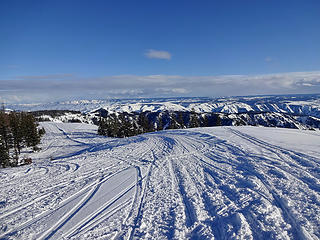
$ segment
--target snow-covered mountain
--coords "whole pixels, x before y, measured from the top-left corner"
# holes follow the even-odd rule
[[[130,136],[142,133],[147,132],[165,129],[172,129],[196,127],[248,125],[258,126],[279,127],[306,129],[316,129],[320,128],[320,95],[298,95],[294,96],[269,96],[239,97],[212,99],[206,98],[182,98],[160,99],[136,99],[101,101],[93,100],[65,102],[45,105],[22,105],[10,106],[16,109],[32,110],[37,109],[43,109],[32,113],[41,120],[61,122],[78,122],[94,124],[98,124],[101,117],[114,124],[105,125],[105,128],[116,128],[115,125],[123,125],[125,121],[130,129],[121,129],[116,133],[105,134],[109,136]],[[42,110],[44,109],[69,109],[67,110]]]
[[[209,112],[236,113],[240,113],[252,111],[257,112],[277,112],[312,116],[320,118],[320,94],[314,95],[301,95],[279,96],[259,96],[237,97],[213,98],[174,98],[138,99],[121,99],[99,100],[87,100],[60,102],[44,104],[25,104],[7,105],[9,109],[30,111],[43,110],[69,110],[80,111],[86,113],[102,108],[110,112],[125,112],[129,113],[134,112],[142,112],[149,111],[153,112],[164,111],[190,111],[194,110],[198,113]]]
[[[171,130],[145,134],[129,138],[116,139],[96,136],[97,126],[78,123],[57,123],[50,122],[41,124],[47,131],[43,139],[40,152],[26,154],[33,159],[33,164],[14,168],[0,169],[0,239],[143,239],[320,239],[320,132],[291,129],[252,127],[224,127]]]

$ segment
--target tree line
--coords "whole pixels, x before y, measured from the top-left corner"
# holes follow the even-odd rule
[[[22,164],[31,163],[31,158],[24,161],[19,161],[19,156],[22,149],[26,147],[30,148],[34,151],[38,150],[37,146],[40,142],[40,138],[45,133],[44,129],[38,129],[38,124],[35,119],[31,114],[23,112],[14,112],[6,113],[3,108],[0,112],[0,167],[12,167],[17,166]]]
[[[209,113],[203,115],[194,111],[188,112],[177,111],[171,112],[167,111],[159,112],[152,112],[148,111],[137,113],[109,113],[105,111],[101,111],[98,123],[98,134],[110,137],[116,137],[120,138],[133,136],[144,133],[158,131],[166,129],[175,129],[192,128],[201,127],[218,126],[222,124],[219,114]]]
[[[307,116],[295,116],[291,114],[284,113],[260,112],[250,112],[230,114],[226,113],[212,113],[214,112],[199,113],[192,109],[191,111],[165,111],[153,112],[149,111],[141,112],[135,112],[129,113],[125,112],[111,113],[104,109],[100,109],[96,111],[96,116],[100,118],[93,119],[94,123],[98,125],[98,134],[110,137],[128,137],[148,132],[151,132],[168,129],[179,129],[203,127],[224,126],[243,126],[247,125],[254,126],[277,127],[290,128],[297,129],[299,125],[307,129],[314,130],[314,128],[320,128],[320,121],[315,118]]]
[[[133,136],[144,133],[154,131],[154,130],[147,117],[146,114],[140,114],[135,120],[134,117],[124,114],[116,114],[114,113],[105,118],[100,117],[98,130],[98,134],[111,137],[116,137],[120,138]]]

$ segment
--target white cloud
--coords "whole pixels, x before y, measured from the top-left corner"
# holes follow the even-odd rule
[[[305,86],[310,87],[315,86],[313,84],[309,83],[301,83],[302,86]]]
[[[0,80],[0,87],[1,99],[7,102],[26,102],[69,100],[83,98],[89,98],[93,99],[111,97],[152,97],[175,96],[233,96],[267,94],[284,94],[307,93],[320,93],[320,72],[294,72],[292,73],[285,73],[261,75],[233,75],[211,76],[192,76],[170,75],[148,75],[144,76],[130,75],[107,76],[87,78],[65,74],[42,76],[20,76],[15,79],[5,80]]]
[[[265,60],[266,62],[270,62],[274,60],[270,57],[266,57]]]
[[[190,92],[186,89],[182,88],[156,88],[155,91],[161,94],[167,95],[178,94],[186,94]]]
[[[151,49],[150,49],[145,52],[145,56],[148,58],[155,59],[163,59],[170,60],[171,58],[171,53],[170,53],[167,51],[162,51]]]

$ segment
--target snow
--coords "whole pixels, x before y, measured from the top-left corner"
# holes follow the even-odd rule
[[[98,109],[103,108],[110,112],[135,112],[150,111],[154,112],[161,111],[189,111],[194,110],[199,113],[208,112],[238,113],[252,111],[260,111],[290,113],[313,116],[320,118],[320,94],[315,94],[313,95],[265,96],[232,97],[216,98],[199,98],[195,97],[177,98],[148,98],[126,99],[89,100],[70,101],[62,102],[56,102],[39,104],[16,104],[5,106],[8,108],[16,110],[32,111],[39,110],[73,110],[80,111],[84,113],[88,113]]]
[[[254,127],[219,127],[161,131],[123,139],[106,138],[96,135],[97,127],[90,124],[46,122],[40,124],[47,130],[41,145],[42,151],[31,154],[33,164],[15,168],[0,169],[0,239],[320,239],[320,132],[289,129]]]

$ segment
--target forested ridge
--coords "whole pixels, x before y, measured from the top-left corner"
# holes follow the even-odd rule
[[[23,148],[29,148],[33,150],[33,151],[38,150],[37,146],[40,142],[41,135],[44,134],[44,129],[38,129],[38,125],[35,119],[31,114],[23,112],[14,112],[6,113],[3,108],[0,112],[0,167],[12,167],[17,166],[23,164],[31,163],[31,159],[19,159],[19,156]]]
[[[193,111],[190,112],[176,111],[171,112],[167,111],[159,112],[155,112],[145,111],[147,112],[135,113],[130,114],[128,113],[117,113],[99,112],[100,117],[98,123],[98,134],[111,137],[128,137],[133,136],[144,133],[158,131],[166,129],[178,129],[202,127],[215,126],[221,126],[221,119],[218,114],[214,113],[206,114],[200,114]]]
[[[99,126],[98,130],[98,134],[110,137],[128,137],[148,132],[151,132],[168,129],[179,129],[203,127],[226,126],[242,126],[249,125],[254,126],[277,127],[299,129],[307,129],[312,130],[320,128],[320,119],[310,116],[297,115],[286,113],[264,112],[251,112],[231,114],[225,113],[198,113],[193,110],[191,111],[165,111],[151,112],[151,111],[127,113],[128,112],[119,112],[117,113],[109,112],[103,109],[100,109],[95,112],[96,116],[92,121]]]

